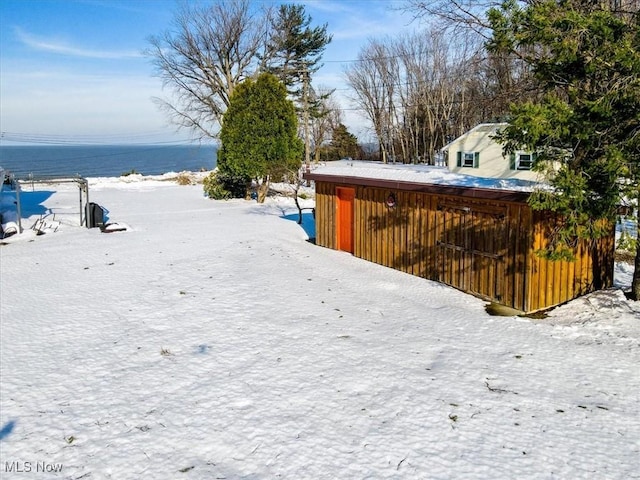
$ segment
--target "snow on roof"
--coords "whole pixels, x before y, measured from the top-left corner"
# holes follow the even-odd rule
[[[412,183],[426,185],[441,185],[461,187],[530,192],[544,185],[537,182],[518,179],[486,178],[454,173],[443,167],[420,164],[384,164],[379,162],[365,161],[341,160],[319,165],[312,169],[311,176],[325,176],[348,177]]]
[[[482,132],[480,133],[492,132],[497,131],[500,127],[505,127],[509,124],[505,123],[487,123],[485,124],[480,124],[474,128],[469,131],[468,133],[475,132]]]
[[[445,151],[449,149],[451,145],[457,142],[463,138],[471,135],[475,133],[493,133],[500,129],[509,125],[508,123],[484,123],[480,124],[466,132],[447,144],[443,146],[440,150]]]

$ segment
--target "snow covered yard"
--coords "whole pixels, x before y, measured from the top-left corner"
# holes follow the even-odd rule
[[[0,478],[119,479],[382,479],[624,479],[640,477],[640,305],[627,301],[620,290],[602,291],[556,309],[544,320],[489,316],[482,301],[450,288],[308,243],[304,229],[283,215],[298,214],[290,199],[274,198],[264,205],[241,201],[218,202],[203,198],[202,187],[154,181],[91,180],[91,199],[109,209],[109,219],[129,226],[128,231],[107,234],[66,224],[41,236],[25,234],[1,247]],[[45,206],[76,205],[77,189],[62,187],[46,199]],[[632,267],[621,264],[616,269],[617,286],[629,285]]]

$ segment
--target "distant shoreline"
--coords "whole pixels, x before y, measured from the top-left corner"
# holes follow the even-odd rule
[[[207,148],[210,147],[218,148],[218,145],[214,143],[180,143],[170,142],[164,143],[160,142],[152,143],[65,143],[40,143],[36,142],[32,143],[24,142],[2,142],[0,145],[0,149],[8,147],[25,147],[30,148],[39,147],[46,148],[69,147],[73,148],[98,147],[161,147],[194,147],[198,148],[203,147]]]
[[[217,166],[217,146],[200,144],[163,145],[153,144],[147,145],[137,144],[127,145],[72,145],[0,146],[0,167],[13,173],[17,178],[50,176],[117,177],[126,174],[137,173],[145,175],[159,175],[169,172],[212,170]]]
[[[186,182],[189,178],[193,184],[202,183],[203,179],[210,174],[213,170],[192,171],[184,170],[179,172],[173,171],[161,174],[147,175],[137,173],[114,176],[89,176],[85,177],[73,176],[45,176],[21,177],[13,176],[14,180],[19,180],[22,184],[27,184],[31,181],[38,183],[45,183],[54,185],[58,182],[68,181],[78,179],[83,179],[88,181],[89,185],[110,182],[131,183],[157,181],[166,182],[171,181]],[[11,172],[5,171],[5,175]]]

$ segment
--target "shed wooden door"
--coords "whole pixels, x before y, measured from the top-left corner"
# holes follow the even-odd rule
[[[354,210],[355,188],[337,187],[336,220],[337,249],[352,253],[354,252]]]
[[[490,300],[501,301],[505,290],[505,278],[504,257],[506,249],[507,234],[504,208],[480,207],[441,204],[438,208],[438,232],[437,265],[439,281]]]

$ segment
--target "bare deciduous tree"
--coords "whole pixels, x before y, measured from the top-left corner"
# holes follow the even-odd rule
[[[178,126],[190,129],[200,137],[215,137],[223,115],[229,104],[230,97],[235,87],[258,70],[258,52],[264,47],[266,30],[265,16],[252,13],[249,0],[219,0],[207,6],[194,5],[185,2],[176,17],[174,29],[150,38],[151,47],[145,52],[152,60],[163,83],[174,94],[172,99],[155,99]]]
[[[368,44],[362,49],[356,62],[345,70],[345,75],[348,83],[355,93],[352,99],[357,106],[372,124],[376,136],[379,142],[382,159],[386,163],[388,156],[393,154],[393,140],[392,136],[395,87],[397,83],[397,76],[393,75],[395,60],[387,47],[387,43],[371,39]]]
[[[440,29],[430,28],[425,31],[382,42],[373,40],[362,51],[357,62],[345,71],[347,80],[355,93],[354,102],[371,123],[379,142],[383,162],[388,157],[407,163],[420,162],[433,163],[435,150],[443,146],[452,134],[458,134],[477,122],[476,103],[468,98],[474,89],[473,79],[477,76],[479,65],[474,59],[478,50],[477,37],[466,31],[453,36]]]
[[[402,64],[403,77],[398,78],[401,93],[400,98],[403,117],[401,141],[407,143],[402,152],[408,153],[404,161],[433,163],[435,150],[444,144],[448,135],[458,126],[451,121],[454,117],[462,118],[461,112],[464,108],[464,97],[473,65],[470,61],[469,51],[473,52],[472,43],[460,40],[461,36],[451,36],[440,30],[429,29],[424,32],[402,37],[394,44],[394,51]]]
[[[508,114],[510,104],[519,99],[536,97],[539,91],[533,79],[531,68],[515,53],[488,50],[484,47],[491,33],[487,8],[500,4],[500,0],[407,0],[403,9],[413,11],[416,18],[430,18],[423,31],[397,38],[373,39],[362,49],[357,61],[345,71],[347,81],[354,91],[354,103],[371,123],[379,142],[382,160],[388,157],[405,162],[435,162],[435,152],[452,139],[479,123],[501,120]]]
[[[490,32],[489,23],[484,15],[490,8],[499,6],[503,0],[405,0],[402,10],[412,13],[415,19],[430,21],[437,18],[440,28],[456,31],[463,29],[469,29],[486,39],[490,39]]]
[[[342,123],[342,112],[338,103],[333,97],[333,90],[323,86],[311,90],[311,100],[314,106],[314,111],[312,115],[310,124],[311,142],[314,153],[314,159],[317,164],[319,162],[323,144],[331,139],[331,133],[336,126]]]

